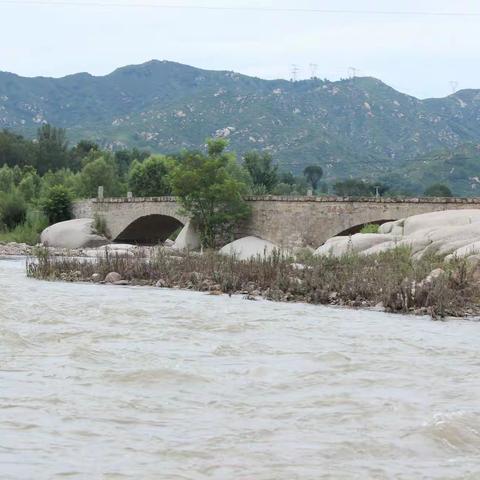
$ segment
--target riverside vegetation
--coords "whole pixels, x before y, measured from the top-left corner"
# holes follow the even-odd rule
[[[323,170],[314,156],[311,164],[306,166],[301,175],[295,175],[289,171],[282,171],[270,153],[263,151],[244,152],[239,162],[234,152],[227,151],[228,141],[221,138],[207,141],[207,154],[200,151],[183,151],[173,154],[159,155],[135,149],[111,151],[101,149],[99,145],[89,140],[82,140],[70,149],[65,130],[45,124],[38,129],[36,141],[32,141],[8,131],[0,131],[0,241],[36,244],[40,233],[47,225],[71,218],[72,200],[96,197],[98,185],[103,185],[105,197],[125,196],[128,190],[138,197],[168,195],[173,194],[179,196],[185,208],[203,224],[205,236],[211,244],[224,227],[238,220],[245,208],[240,196],[249,194],[298,195],[323,195],[330,191],[339,196],[372,196],[378,193],[392,196],[403,191],[378,179],[372,182],[353,178],[329,184],[321,182]],[[451,195],[447,187],[441,185],[425,190],[428,195]],[[208,189],[202,184],[202,176],[208,179]],[[198,187],[196,196],[191,194],[193,184]]]
[[[102,185],[106,197],[125,196],[128,190],[138,197],[150,196],[177,195],[183,205],[200,224],[206,240],[211,243],[234,222],[248,213],[241,196],[251,194],[306,194],[309,186],[318,187],[323,169],[318,165],[311,165],[304,175],[296,176],[289,172],[281,172],[270,154],[252,151],[245,154],[242,161],[237,161],[236,153],[227,151],[228,141],[224,139],[207,139],[206,153],[186,150],[170,155],[153,155],[148,152],[135,150],[108,151],[85,139],[69,149],[65,131],[44,124],[38,131],[36,141],[31,141],[7,131],[0,132],[0,186],[0,242],[37,243],[41,231],[48,225],[71,218],[72,201],[79,198],[91,198],[96,196],[98,186]]]
[[[161,246],[129,255],[109,254],[99,256],[95,259],[84,259],[65,255],[53,256],[44,248],[36,249],[34,255],[27,260],[27,275],[35,279],[109,283],[189,289],[217,294],[243,294],[248,299],[262,297],[269,300],[360,307],[374,307],[391,312],[428,314],[434,317],[480,315],[480,270],[463,259],[455,259],[446,263],[442,257],[426,256],[418,260],[412,260],[410,250],[403,248],[368,256],[349,254],[339,258],[329,257],[316,257],[306,252],[294,258],[275,252],[271,257],[259,257],[244,261],[210,251],[201,254],[187,252],[181,253],[173,252]]]

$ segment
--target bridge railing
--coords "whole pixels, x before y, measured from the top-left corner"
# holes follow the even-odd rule
[[[432,203],[455,204],[480,204],[480,197],[349,197],[327,196],[282,196],[265,195],[261,196],[246,196],[245,201],[282,202],[330,203],[334,202],[343,203],[420,203],[427,204]],[[90,199],[94,203],[134,203],[157,202],[176,202],[178,198],[171,196],[162,196],[158,197],[116,197],[98,198]]]

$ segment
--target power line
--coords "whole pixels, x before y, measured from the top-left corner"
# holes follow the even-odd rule
[[[480,17],[480,12],[463,12],[451,11],[447,12],[433,11],[371,10],[337,9],[293,8],[265,7],[231,6],[233,7],[202,5],[183,5],[161,4],[149,2],[131,4],[116,2],[92,1],[87,2],[60,0],[55,1],[51,0],[0,0],[0,5],[51,6],[97,7],[150,8],[181,10],[200,10],[223,11],[239,11],[256,12],[279,13],[307,13],[330,14],[365,15],[390,16],[427,16],[450,17]]]

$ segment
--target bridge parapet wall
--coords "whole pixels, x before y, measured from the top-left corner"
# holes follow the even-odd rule
[[[249,202],[265,201],[278,202],[326,203],[336,202],[337,203],[349,203],[353,202],[364,203],[378,203],[383,204],[387,203],[416,204],[420,203],[433,204],[476,204],[480,205],[480,197],[377,197],[349,197],[327,196],[278,196],[264,195],[262,196],[248,196],[244,199]],[[75,205],[113,204],[134,203],[140,203],[177,202],[177,198],[172,196],[163,196],[159,197],[112,197],[100,199],[95,198],[75,201]]]
[[[480,198],[439,198],[435,197],[421,198],[377,198],[371,197],[361,198],[324,196],[320,197],[260,196],[245,197],[252,209],[252,216],[237,227],[236,237],[255,235],[286,247],[299,247],[306,246],[317,247],[333,236],[359,225],[376,222],[394,220],[418,214],[444,210],[457,209],[480,208]],[[132,222],[141,217],[155,214],[171,216],[185,224],[189,219],[182,214],[175,197],[136,198],[109,198],[80,201],[75,204],[74,211],[75,218],[86,217],[92,218],[97,213],[105,217],[109,228],[114,238]]]

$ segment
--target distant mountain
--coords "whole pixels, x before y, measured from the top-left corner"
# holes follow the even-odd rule
[[[450,187],[454,194],[460,196],[480,196],[480,144],[466,144],[451,150],[436,151],[418,156],[413,160],[395,170],[394,174],[390,175],[389,181],[398,187],[418,193],[422,193],[426,186],[436,183],[442,183]]]
[[[318,162],[324,166],[328,178],[352,176],[374,177],[400,168],[405,173],[418,156],[442,149],[453,150],[466,143],[480,143],[480,90],[463,90],[445,98],[421,100],[398,92],[376,79],[367,77],[349,79],[333,82],[317,79],[294,82],[282,80],[263,80],[225,71],[209,71],[167,61],[153,61],[140,65],[121,68],[106,76],[96,77],[83,73],[60,78],[27,78],[0,72],[0,126],[32,137],[42,121],[66,128],[70,139],[76,141],[82,138],[93,139],[105,146],[116,148],[135,146],[166,153],[185,148],[200,148],[208,136],[223,136],[230,139],[232,148],[240,154],[253,149],[269,150],[284,167],[299,172],[306,164]]]

